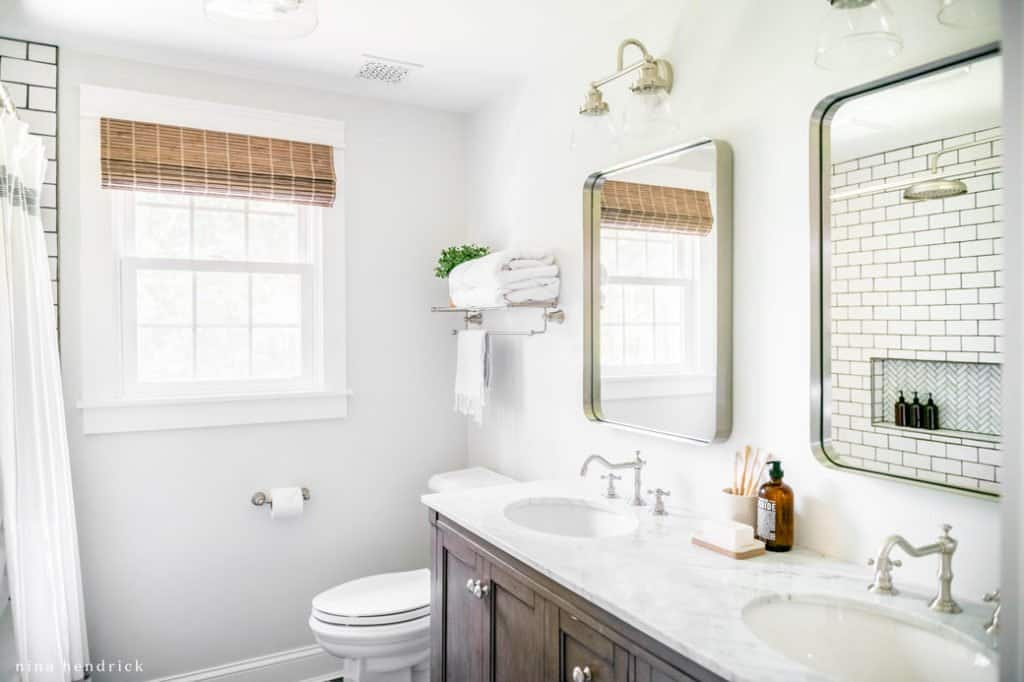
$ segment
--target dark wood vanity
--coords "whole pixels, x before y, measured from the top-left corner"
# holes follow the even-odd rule
[[[431,620],[431,681],[436,682],[682,682],[722,679],[484,541],[432,510],[429,517],[433,532]]]

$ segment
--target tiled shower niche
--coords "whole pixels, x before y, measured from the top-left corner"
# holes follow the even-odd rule
[[[997,364],[907,360],[901,359],[872,358],[872,423],[895,426],[894,409],[901,390],[907,403],[911,404],[915,391],[923,405],[930,395],[938,407],[940,431],[957,433],[965,437],[986,436],[998,438],[1001,432],[1000,400],[1001,388],[1001,366]],[[919,429],[908,429],[913,435]]]

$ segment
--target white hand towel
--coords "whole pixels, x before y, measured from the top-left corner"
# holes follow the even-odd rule
[[[483,409],[486,404],[489,378],[489,360],[487,331],[482,330],[463,330],[458,333],[457,348],[457,367],[455,381],[455,396],[454,407],[457,412],[471,417],[478,424],[482,423]]]

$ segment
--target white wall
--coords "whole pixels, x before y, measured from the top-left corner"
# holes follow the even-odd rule
[[[465,465],[466,437],[463,423],[450,409],[450,384],[455,369],[449,319],[429,313],[429,306],[445,299],[445,287],[431,275],[438,251],[464,237],[463,117],[405,106],[136,63],[63,50],[61,75],[62,219],[63,356],[72,459],[92,660],[141,659],[144,675],[97,676],[97,680],[151,679],[314,643],[306,624],[311,596],[344,580],[379,571],[427,566],[429,550],[426,516],[417,499],[431,473]],[[78,301],[77,249],[84,239],[78,214],[78,88],[83,82],[344,120],[347,142],[343,188],[347,214],[348,376],[353,395],[347,420],[83,437],[76,401],[81,398],[80,305]],[[301,520],[275,522],[248,502],[252,492],[275,485],[309,485],[313,498]]]
[[[539,338],[498,341],[493,399],[482,428],[470,427],[470,460],[521,478],[574,477],[585,454],[595,451],[620,460],[639,447],[650,460],[644,483],[672,489],[674,502],[701,507],[730,480],[731,453],[747,442],[768,448],[784,461],[787,480],[797,493],[797,543],[859,563],[875,551],[883,536],[898,531],[917,543],[931,541],[943,520],[952,523],[962,546],[955,566],[957,596],[975,599],[998,584],[998,503],[825,468],[814,459],[809,448],[810,359],[809,122],[813,107],[824,95],[883,74],[880,70],[840,76],[813,67],[814,33],[826,6],[819,0],[692,2],[656,0],[603,35],[577,37],[558,68],[538,73],[521,88],[473,117],[468,139],[469,216],[476,240],[496,246],[522,244],[554,247],[563,268],[566,326]],[[734,432],[729,443],[702,448],[624,432],[585,420],[581,406],[582,338],[581,187],[588,173],[641,152],[703,135],[721,138],[732,144],[735,155]],[[672,104],[683,129],[677,139],[663,139],[643,148],[568,150],[569,133],[588,81],[612,71],[617,42],[630,35],[641,39],[657,54],[669,56],[677,70]],[[945,29],[935,22],[935,3],[916,0],[899,4],[907,49],[887,70],[897,70],[985,42],[993,37]],[[933,586],[936,567],[932,560],[907,561],[896,580]],[[612,109],[621,111],[627,89],[624,82],[605,88]]]

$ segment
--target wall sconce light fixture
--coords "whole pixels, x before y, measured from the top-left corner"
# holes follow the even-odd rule
[[[675,129],[678,125],[671,117],[668,95],[671,91],[674,80],[674,71],[671,63],[664,59],[655,59],[641,42],[631,38],[623,41],[618,47],[616,72],[591,83],[579,112],[580,117],[573,129],[572,148],[609,141],[616,135],[616,128],[610,117],[610,109],[603,97],[601,87],[635,72],[639,72],[638,79],[629,87],[634,96],[627,105],[623,121],[623,133],[629,135],[646,135]],[[640,50],[642,58],[628,66],[624,64],[625,49],[631,46]]]
[[[816,65],[823,69],[843,71],[880,64],[900,54],[903,47],[903,40],[895,24],[893,17],[884,0],[826,0],[831,7],[825,18],[818,40],[815,59]]]

